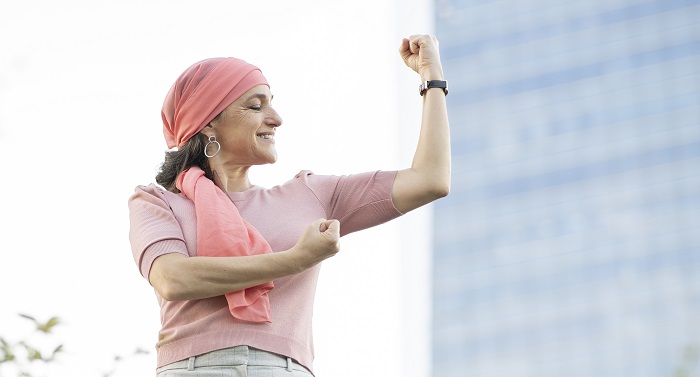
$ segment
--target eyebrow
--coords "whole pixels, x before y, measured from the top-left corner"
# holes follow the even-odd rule
[[[254,98],[257,98],[262,100],[267,98],[267,95],[263,93],[255,93],[247,98],[245,101],[246,102]],[[274,95],[271,95],[270,100],[274,99]]]

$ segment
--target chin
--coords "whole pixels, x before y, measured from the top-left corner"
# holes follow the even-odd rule
[[[273,164],[278,160],[278,157],[275,155],[273,156],[269,156],[263,159],[260,160],[262,161],[258,164],[260,165]]]

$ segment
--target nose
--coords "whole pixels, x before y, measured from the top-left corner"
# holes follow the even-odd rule
[[[267,120],[267,124],[272,127],[278,127],[282,125],[283,121],[279,114],[278,114],[274,108],[270,107],[270,113],[266,119]]]

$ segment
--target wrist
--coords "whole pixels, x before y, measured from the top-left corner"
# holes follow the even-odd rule
[[[304,260],[303,256],[306,255],[305,254],[299,245],[295,245],[290,249],[280,253],[285,255],[287,259],[287,264],[291,269],[292,273],[295,274],[300,273],[307,269],[308,262]]]
[[[420,74],[421,82],[423,82],[433,80],[444,80],[444,75],[441,67],[439,66],[437,67],[431,67],[427,69],[421,71]]]

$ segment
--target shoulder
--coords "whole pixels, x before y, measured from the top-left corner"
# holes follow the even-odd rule
[[[317,175],[309,170],[302,170],[291,180],[284,184],[302,184],[311,189],[322,188],[336,188],[347,185],[375,185],[392,187],[397,171],[384,171],[378,170],[346,175]]]
[[[134,192],[133,196],[144,195],[163,196],[166,190],[159,186],[152,183],[147,185],[138,185],[134,188]]]
[[[312,191],[330,189],[334,189],[343,178],[343,176],[331,175],[318,175],[309,170],[302,170],[294,176],[294,178],[284,184],[284,186],[302,186],[312,190]]]
[[[135,187],[134,192],[129,199],[129,205],[131,206],[137,203],[153,203],[160,202],[169,205],[172,203],[177,203],[183,201],[190,201],[181,194],[177,194],[166,190],[160,186],[152,183],[147,185],[139,185]]]
[[[309,170],[302,170],[294,176],[294,178],[287,183],[294,183],[292,182],[301,183],[318,183],[335,181],[336,182],[343,177],[342,176],[330,175],[318,175]]]
[[[166,190],[159,186],[152,183],[147,185],[138,185],[134,188],[134,192],[130,198],[130,202],[131,201],[139,199],[144,199],[150,197],[154,197],[158,198],[165,199],[166,193],[171,194]]]

